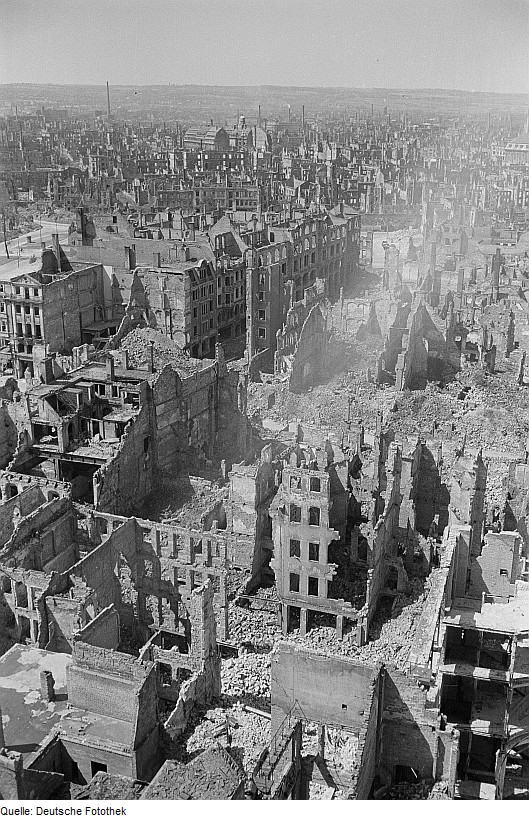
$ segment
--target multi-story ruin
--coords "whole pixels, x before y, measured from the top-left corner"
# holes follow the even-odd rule
[[[529,795],[527,681],[529,428],[527,391],[529,236],[526,113],[515,99],[474,99],[467,114],[460,97],[399,100],[393,92],[377,107],[375,90],[348,105],[345,89],[282,92],[262,86],[258,104],[229,91],[231,112],[193,85],[175,120],[180,88],[149,90],[117,89],[92,97],[87,105],[17,103],[0,110],[0,194],[4,236],[0,272],[0,791],[1,799],[58,800],[117,799],[519,799]]]

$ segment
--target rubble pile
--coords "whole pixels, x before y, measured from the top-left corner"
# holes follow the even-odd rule
[[[379,799],[390,800],[424,800],[429,799],[431,788],[431,784],[424,782],[414,784],[404,783],[396,784],[390,787],[384,795],[380,795]]]
[[[405,595],[400,594],[391,602],[383,602],[370,630],[369,643],[359,649],[358,659],[365,663],[375,664],[382,661],[394,664],[396,668],[402,671],[407,671],[409,654],[415,634],[415,630],[424,607],[436,571],[434,570],[426,579],[415,578],[410,581],[410,591]]]
[[[189,476],[181,476],[172,480],[166,480],[158,484],[156,491],[147,501],[144,512],[145,516],[151,520],[183,526],[190,526],[203,527],[206,519],[216,506],[220,505],[228,498],[228,489],[213,482],[190,482]]]
[[[258,654],[247,652],[241,649],[239,657],[225,659],[222,663],[221,675],[222,685],[222,696],[226,698],[241,697],[247,705],[262,708],[264,700],[270,697],[270,675],[271,659],[269,653]]]
[[[335,629],[329,627],[313,629],[303,638],[295,631],[296,640],[313,651],[346,656],[363,663],[374,665],[383,662],[394,665],[400,671],[407,671],[409,653],[415,633],[415,629],[425,604],[435,571],[433,569],[432,575],[425,579],[413,578],[410,583],[410,590],[407,595],[398,594],[393,600],[383,602],[370,630],[369,643],[359,648],[355,643],[355,637],[353,633],[346,634],[342,640],[337,639]]]
[[[332,727],[327,727],[326,732],[325,757],[328,762],[337,769],[349,772],[352,772],[355,763],[358,750],[358,739],[356,735],[351,732]]]
[[[341,799],[341,792],[334,787],[323,784],[313,780],[309,784],[309,800],[326,800]]]
[[[230,640],[236,643],[249,645],[258,650],[270,651],[275,641],[281,638],[281,632],[278,627],[276,614],[265,610],[253,611],[238,606],[233,602],[229,602]]]
[[[150,364],[151,343],[153,343],[154,364],[159,368],[167,364],[174,366],[177,370],[189,374],[196,370],[196,360],[191,359],[176,342],[153,328],[146,327],[144,328],[137,328],[128,333],[121,341],[120,348],[128,352],[130,366],[142,369]]]
[[[186,748],[187,755],[192,756],[216,743],[220,743],[229,748],[230,752],[240,765],[247,771],[253,769],[264,747],[270,742],[270,720],[251,712],[245,711],[240,702],[229,708],[218,707],[208,710],[187,741]]]

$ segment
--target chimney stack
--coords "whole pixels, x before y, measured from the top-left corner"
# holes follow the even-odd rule
[[[150,348],[149,359],[149,369],[151,373],[155,372],[154,359],[154,341],[151,340],[149,343]]]
[[[130,271],[134,270],[136,266],[136,259],[135,246],[133,245],[132,247],[126,246],[124,247],[125,255],[125,268]]]
[[[113,381],[115,377],[115,362],[113,356],[110,354],[106,360],[106,370],[107,380]]]
[[[190,261],[190,249],[186,244],[184,240],[177,248],[177,261],[186,262]]]
[[[494,302],[499,302],[499,280],[501,264],[501,255],[500,250],[498,247],[494,256],[492,260],[492,293]]]
[[[61,273],[61,255],[59,237],[59,233],[53,233],[52,236],[52,245],[54,253],[57,259],[58,269]]]
[[[109,89],[109,84],[107,80],[106,84],[107,96],[107,110],[108,120],[110,120],[111,116],[110,98]]]
[[[49,702],[55,701],[55,691],[54,687],[55,681],[52,672],[48,670],[43,670],[40,674],[40,684],[41,696],[44,701]]]

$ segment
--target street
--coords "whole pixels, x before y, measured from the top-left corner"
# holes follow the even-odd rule
[[[40,250],[40,241],[45,242],[48,247],[51,245],[51,241],[52,234],[58,232],[59,236],[61,242],[65,242],[68,236],[68,224],[51,221],[40,221],[41,228],[22,235],[18,238],[12,239],[7,242],[10,257],[15,259],[19,251],[21,258],[28,258],[33,254],[37,254]],[[2,242],[0,246],[0,257],[6,258],[5,249],[5,244]],[[28,242],[28,237],[31,237],[32,242]]]

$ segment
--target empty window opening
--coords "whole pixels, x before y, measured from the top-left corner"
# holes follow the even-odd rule
[[[316,597],[318,596],[318,586],[319,586],[317,577],[309,576],[308,579],[308,595]]]
[[[16,582],[15,589],[15,603],[17,607],[24,608],[28,608],[28,598],[27,589],[26,585],[22,582]]]
[[[31,640],[31,634],[30,619],[23,616],[19,616],[18,620],[18,624],[20,633],[19,642],[24,643]]]
[[[300,541],[296,539],[290,539],[290,557],[295,557],[299,558],[301,550],[300,549]]]
[[[291,504],[290,507],[290,521],[294,523],[301,523],[301,507],[297,505]]]
[[[172,669],[170,665],[163,663],[159,663],[158,666],[160,682],[162,686],[172,686]]]
[[[331,613],[321,612],[309,609],[307,611],[307,632],[312,630],[321,628],[336,629],[336,616]]]
[[[309,542],[309,561],[319,561],[319,543],[315,542]]]
[[[290,632],[296,630],[300,628],[301,615],[301,611],[299,607],[293,606],[287,606],[287,631]]]
[[[96,773],[100,771],[106,773],[107,773],[108,769],[107,764],[100,763],[95,761],[91,761],[91,771],[92,777],[94,777]]]

